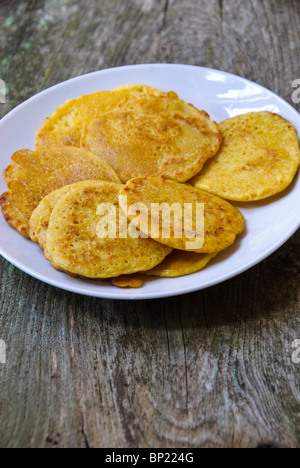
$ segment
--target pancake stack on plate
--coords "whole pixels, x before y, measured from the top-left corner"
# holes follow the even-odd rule
[[[165,92],[143,85],[129,85],[110,91],[102,91],[66,102],[47,119],[37,133],[35,150],[20,150],[12,156],[11,164],[2,174],[9,188],[0,198],[0,203],[5,220],[22,235],[40,244],[47,258],[55,268],[73,276],[95,279],[113,279],[113,284],[120,287],[140,287],[143,283],[137,273],[161,277],[177,277],[194,273],[204,268],[222,251],[233,245],[244,230],[245,223],[242,214],[228,201],[249,202],[265,199],[284,191],[293,181],[300,163],[299,140],[294,126],[278,115],[267,112],[255,112],[229,119],[218,125],[210,119],[207,113],[183,101],[173,92]],[[169,225],[165,224],[165,207],[169,208]]]

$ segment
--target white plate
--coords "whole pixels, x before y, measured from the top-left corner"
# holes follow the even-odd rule
[[[300,133],[300,116],[291,106],[268,90],[246,80],[223,72],[202,68],[182,65],[153,64],[124,67],[101,71],[70,80],[47,90],[32,98],[14,110],[0,121],[1,143],[1,156],[0,167],[1,173],[9,163],[11,155],[21,148],[34,148],[35,131],[55,109],[68,99],[101,90],[111,89],[127,84],[144,83],[168,91],[176,91],[183,99],[208,112],[212,118],[218,122],[231,117],[251,111],[269,110],[278,113],[292,122]],[[300,227],[300,183],[298,175],[291,188],[282,195],[265,202],[237,205],[245,216],[247,224],[247,232],[233,247],[219,256],[207,269],[192,275],[176,279],[147,279],[145,285],[140,290],[125,290],[119,289],[106,282],[75,279],[52,268],[37,245],[23,238],[0,217],[0,254],[17,267],[32,276],[51,285],[73,292],[96,297],[118,299],[149,299],[180,295],[209,287],[229,279],[247,270],[262,261],[283,245]],[[1,193],[7,189],[5,183],[1,179],[0,186]]]

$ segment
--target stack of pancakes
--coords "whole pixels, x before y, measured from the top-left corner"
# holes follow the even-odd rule
[[[173,92],[165,92],[143,85],[130,85],[111,91],[104,91],[69,101],[61,106],[38,130],[35,151],[21,150],[12,156],[11,164],[2,174],[9,190],[0,197],[3,214],[7,222],[21,234],[39,243],[47,258],[55,268],[75,276],[97,279],[114,278],[113,283],[122,287],[139,287],[141,283],[133,274],[142,272],[151,276],[174,277],[190,274],[202,269],[220,252],[231,246],[244,229],[244,217],[229,201],[247,202],[265,199],[286,190],[294,178],[300,163],[299,140],[294,126],[278,115],[267,112],[251,113],[230,119],[217,125],[206,113],[183,101]],[[203,236],[202,245],[193,245],[183,223],[176,227],[174,222],[168,234],[164,232],[162,212],[151,217],[152,204],[194,207],[189,222],[195,238]],[[121,236],[120,213],[125,217],[125,224],[136,229],[136,236]],[[204,206],[204,232],[199,231],[195,209],[199,204]],[[107,228],[115,231],[115,237],[99,235],[99,227],[105,214]],[[104,204],[112,206],[116,215],[113,220],[98,208]],[[127,207],[141,204],[147,209],[134,214]],[[148,228],[148,220],[157,226],[155,234]]]

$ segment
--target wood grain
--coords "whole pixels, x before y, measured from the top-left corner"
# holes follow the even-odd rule
[[[293,340],[300,338],[299,315],[300,233],[298,232],[285,246],[263,263],[237,278],[205,291],[174,299],[134,303],[109,301],[77,296],[45,285],[24,274],[1,258],[0,265],[0,337],[7,342],[7,363],[0,366],[0,447],[7,447],[260,447],[300,447],[300,367],[291,362]],[[291,102],[292,81],[300,77],[300,4],[298,0],[134,0],[2,0],[0,4],[0,75],[9,88],[7,104],[0,106],[1,116],[40,90],[77,75],[99,69],[127,64],[154,62],[186,63],[211,67],[242,75],[271,89]]]

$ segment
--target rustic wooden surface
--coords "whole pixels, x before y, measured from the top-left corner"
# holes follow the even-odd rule
[[[8,345],[7,365],[0,365],[0,447],[300,447],[300,367],[291,362],[293,340],[300,339],[299,315],[300,231],[290,241],[268,260],[239,277],[206,291],[175,299],[131,303],[100,300],[70,294],[38,282],[1,259],[0,336]],[[80,74],[99,69],[127,64],[151,62],[173,62],[207,66],[239,74],[264,85],[291,102],[292,81],[300,77],[300,2],[294,0],[0,0],[0,77],[7,82],[8,103],[0,106],[2,116],[18,104],[44,88]]]

